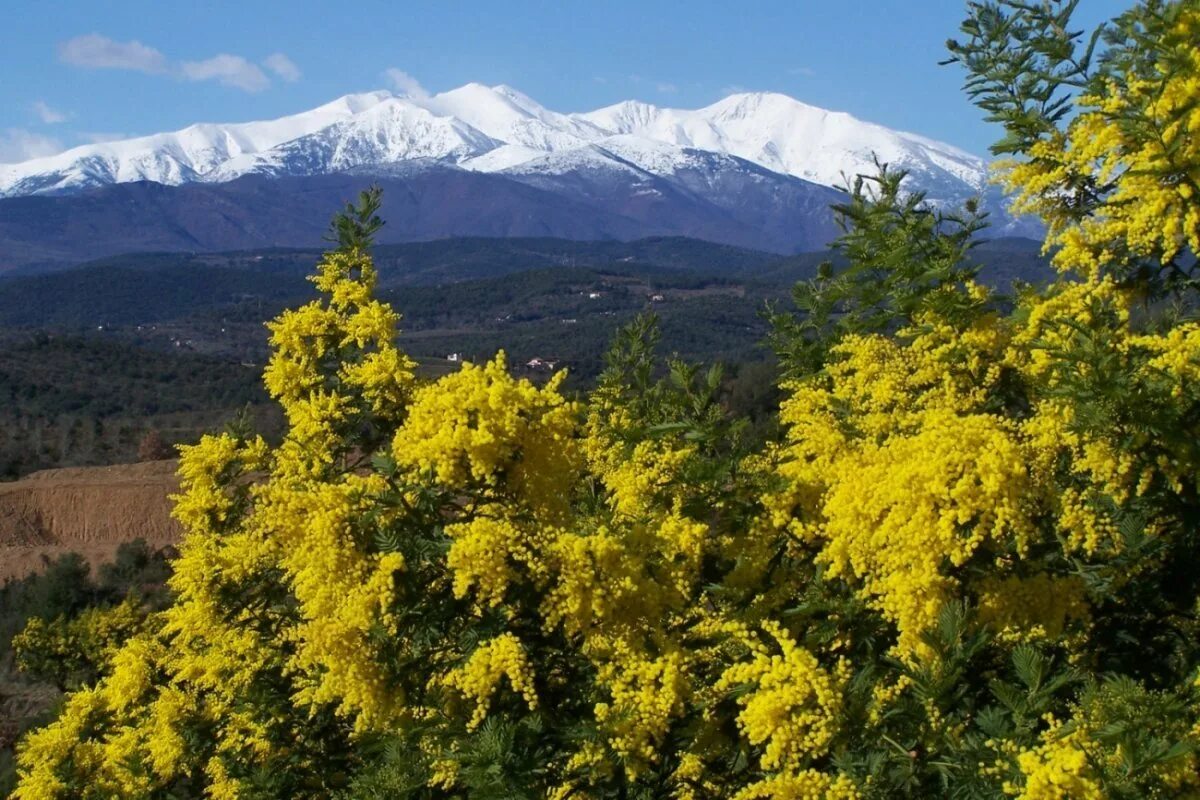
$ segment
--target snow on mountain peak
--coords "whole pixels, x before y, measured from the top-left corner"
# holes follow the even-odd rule
[[[230,173],[229,164],[329,127],[342,120],[364,113],[394,96],[389,92],[381,91],[344,96],[312,110],[271,120],[231,124],[198,123],[178,131],[80,146],[55,155],[13,164],[0,164],[0,197],[76,190],[101,185],[147,180],[173,185],[206,179],[209,175],[224,180]]]
[[[314,112],[336,113],[347,115],[360,113],[395,96],[392,92],[385,90],[379,90],[371,92],[345,95],[316,108]]]
[[[506,97],[518,106],[532,112],[540,113],[545,111],[544,107],[529,96],[510,86],[504,84],[500,84],[492,88],[494,91]]]
[[[843,112],[833,112],[810,105],[784,94],[775,92],[737,92],[717,101],[704,109],[714,116],[723,116],[734,119],[748,117],[762,112],[773,113],[803,113],[834,114]]]
[[[936,200],[957,200],[984,188],[986,163],[952,146],[857,119],[849,114],[825,110],[775,92],[736,93],[698,110],[674,109],[631,100],[585,113],[562,114],[548,109],[512,87],[471,83],[428,97],[378,91],[346,95],[306,112],[273,120],[224,125],[197,124],[176,132],[74,148],[58,155],[0,167],[0,197],[75,190],[103,184],[147,180],[170,184],[229,180],[248,173],[309,174],[384,165],[414,159],[431,159],[483,172],[566,168],[571,164],[596,164],[611,158],[657,175],[696,165],[702,154],[737,157],[766,169],[829,186],[841,185],[844,177],[873,169],[873,157],[911,170],[913,183]]]
[[[628,100],[590,112],[571,115],[575,118],[594,125],[610,134],[627,133],[637,130],[645,130],[662,111],[658,106],[635,100]]]

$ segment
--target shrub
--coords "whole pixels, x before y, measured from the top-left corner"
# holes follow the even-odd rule
[[[366,246],[380,224],[373,192],[335,222],[338,244],[313,277],[323,297],[275,320],[266,384],[286,412],[290,431],[276,449],[250,434],[213,435],[182,451],[176,516],[188,531],[170,582],[176,601],[109,657],[100,680],[72,694],[58,720],[24,739],[18,798],[114,796],[512,798],[1173,797],[1197,793],[1198,600],[1200,324],[1146,303],[1170,295],[1192,303],[1184,251],[1195,228],[1196,106],[1200,12],[1194,2],[1148,2],[1116,21],[1094,75],[1068,27],[1070,4],[972,3],[966,44],[951,46],[979,102],[1010,128],[1002,149],[1027,157],[1006,173],[1025,206],[1045,214],[1063,279],[1002,309],[960,263],[967,243],[894,192],[852,196],[850,273],[825,272],[805,297],[837,299],[827,319],[779,328],[784,381],[779,440],[754,449],[719,404],[720,373],[675,362],[658,378],[653,321],[640,320],[619,335],[600,385],[581,403],[508,375],[502,357],[420,386],[394,340],[395,313],[372,297],[374,271]],[[870,241],[931,255],[926,270],[870,253]],[[1085,88],[1078,116],[1054,92],[1068,84]],[[890,295],[880,299],[869,281],[875,261],[885,267]],[[1164,154],[1146,133],[1158,123],[1177,133]],[[1115,156],[1086,149],[1091,135],[1116,145]]]

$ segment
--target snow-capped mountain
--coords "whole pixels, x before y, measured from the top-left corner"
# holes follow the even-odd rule
[[[699,110],[664,109],[638,102],[627,102],[575,116],[611,134],[630,134],[655,141],[737,156],[771,170],[829,186],[842,186],[846,176],[874,171],[873,154],[886,163],[911,169],[915,181],[927,190],[948,196],[981,191],[986,183],[986,162],[953,146],[856,119],[849,114],[824,110],[777,93],[746,93],[733,95]]]
[[[322,130],[367,111],[392,97],[387,91],[346,96],[306,112],[273,120],[236,124],[196,124],[179,131],[81,146],[55,155],[13,164],[0,164],[0,197],[62,192],[112,184],[148,180],[170,186],[217,177],[219,168],[230,162],[270,150],[281,144]]]
[[[0,167],[0,197],[65,192],[109,184],[147,180],[170,185],[197,182],[224,182],[248,174],[289,175],[322,174],[420,159],[477,171],[527,175],[539,169],[558,170],[565,164],[594,163],[597,153],[617,154],[619,170],[630,166],[660,177],[694,167],[697,152],[731,156],[770,171],[827,186],[843,186],[844,177],[871,170],[873,157],[911,170],[913,183],[936,201],[954,201],[981,192],[987,180],[984,161],[947,144],[865,122],[844,113],[827,111],[776,93],[739,93],[697,110],[667,109],[632,100],[587,113],[564,114],[552,111],[511,87],[471,84],[433,96],[399,95],[384,91],[349,95],[310,111],[274,120],[229,125],[199,124],[176,132],[83,146],[55,155]]]
[[[0,167],[0,273],[22,266],[55,265],[143,250],[217,251],[253,247],[319,246],[329,212],[374,181],[385,187],[385,243],[458,236],[542,236],[575,239],[632,239],[650,236],[685,236],[781,253],[823,250],[838,233],[830,207],[844,197],[835,189],[857,174],[874,172],[874,158],[910,170],[910,185],[938,204],[955,204],[980,193],[992,214],[990,236],[1038,236],[1036,223],[1010,218],[995,187],[988,189],[985,162],[950,145],[890,129],[769,93],[736,94],[697,110],[663,108],[631,101],[585,113],[556,113],[510,87],[470,84],[442,94],[412,97],[384,91],[348,95],[313,110],[274,120],[227,125],[199,124],[180,131],[80,147],[56,155]]]

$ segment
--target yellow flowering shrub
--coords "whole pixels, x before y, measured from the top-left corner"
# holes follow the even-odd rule
[[[488,515],[488,510],[482,510],[480,515],[469,521],[447,525],[446,532],[452,541],[447,556],[447,564],[454,574],[454,592],[457,597],[465,597],[473,591],[481,604],[489,606],[500,605],[509,586],[518,581],[517,564],[525,565],[532,569],[539,569],[534,563],[541,551],[522,527],[507,518],[497,509],[495,517]]]
[[[58,618],[50,621],[35,616],[12,641],[17,666],[23,671],[51,679],[61,687],[66,687],[96,671],[102,673],[108,670],[116,651],[125,640],[141,631],[145,624],[146,615],[138,599],[129,598],[112,608],[89,608],[73,619]]]
[[[335,222],[341,245],[317,266],[318,299],[271,322],[272,355],[264,379],[289,421],[281,443],[225,433],[183,449],[175,515],[186,531],[170,582],[174,602],[101,647],[99,678],[69,694],[57,719],[23,739],[17,800],[87,797],[596,798],[756,799],[959,797],[1183,797],[1200,795],[1200,572],[1200,346],[1194,289],[1145,268],[1148,259],[1185,269],[1200,197],[1181,189],[1194,166],[1195,2],[1145,3],[1121,21],[1104,58],[1132,71],[1120,85],[1090,84],[1077,117],[1017,109],[1019,164],[1006,173],[1025,206],[1045,214],[1059,264],[1074,274],[1006,301],[981,288],[965,258],[979,216],[972,210],[959,230],[898,191],[903,177],[885,170],[873,200],[858,187],[845,207],[847,271],[825,270],[801,293],[813,318],[780,328],[784,374],[778,433],[755,440],[723,407],[721,372],[655,358],[656,328],[643,318],[621,330],[596,388],[572,398],[561,374],[540,385],[509,375],[504,355],[423,384],[396,343],[397,314],[374,298],[369,242],[379,198],[373,193]],[[1058,65],[1037,79],[1071,74],[1069,5],[1012,3],[972,4],[971,46],[954,45],[967,69],[1019,73],[978,78],[981,103],[1003,113],[1031,63]],[[120,612],[72,622],[103,640]],[[33,625],[22,640],[53,651],[45,625]],[[1166,144],[1149,141],[1139,123],[1160,125]],[[1182,312],[1155,304],[1171,290]]]
[[[568,466],[574,442],[576,408],[559,395],[558,388],[566,373],[560,372],[544,387],[538,388],[527,382],[509,378],[503,353],[481,368],[466,363],[461,371],[417,391],[404,425],[397,431],[392,447],[396,462],[403,467],[429,471],[446,489],[462,491],[476,483],[491,487],[503,481],[506,489],[520,495],[531,507],[552,506],[567,495],[574,476]]]
[[[1161,34],[1153,40],[1153,49],[1120,61],[1110,74],[1097,74],[1089,91],[1074,101],[1079,113],[1061,130],[1052,130],[1029,148],[1026,160],[1008,162],[1001,174],[1006,188],[1015,193],[1014,211],[1037,213],[1048,223],[1047,250],[1055,249],[1054,264],[1092,278],[1139,257],[1168,265],[1183,251],[1200,252],[1200,213],[1196,199],[1200,181],[1200,110],[1196,105],[1200,59],[1195,43],[1200,37],[1200,9],[1184,1],[1162,16]],[[1093,204],[1086,216],[1079,217],[1077,199]]]
[[[917,651],[919,635],[933,624],[941,608],[958,592],[948,572],[970,560],[982,546],[1021,551],[1026,546],[1032,529],[1028,507],[1030,491],[1021,448],[1000,421],[986,415],[955,416],[932,414],[918,434],[891,438],[881,445],[868,444],[861,452],[846,456],[829,476],[830,486],[822,508],[824,545],[819,558],[830,565],[830,576],[851,575],[862,582],[863,590],[899,628],[898,653],[907,654]]]

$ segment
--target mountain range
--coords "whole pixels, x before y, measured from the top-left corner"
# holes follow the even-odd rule
[[[1008,217],[980,158],[929,138],[893,130],[774,93],[739,93],[697,110],[671,109],[630,100],[586,113],[556,113],[510,87],[470,84],[441,94],[416,96],[381,91],[345,96],[313,110],[273,120],[225,125],[197,124],[179,131],[78,147],[50,157],[0,166],[0,268],[75,262],[132,250],[223,250],[267,246],[309,246],[318,241],[332,210],[370,181],[385,185],[386,242],[456,236],[554,236],[579,239],[619,239],[679,235],[783,253],[822,249],[837,232],[828,206],[842,197],[837,188],[854,175],[874,171],[874,159],[909,170],[911,187],[925,191],[932,204],[949,206],[982,195],[993,219],[992,235],[1037,235],[1033,223]]]

